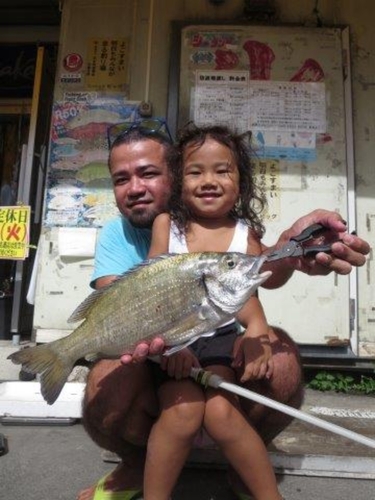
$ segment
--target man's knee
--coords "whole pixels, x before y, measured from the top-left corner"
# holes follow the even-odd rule
[[[246,387],[269,398],[281,403],[297,408],[302,405],[304,395],[302,366],[300,357],[298,347],[285,331],[281,329],[273,327],[270,335],[274,364],[274,370],[271,380],[250,381],[245,384]],[[276,425],[277,416],[281,414],[264,405],[245,400],[241,400],[241,404],[252,423],[257,424],[269,419]],[[291,417],[285,418],[287,416],[283,414],[281,420],[283,420],[282,428],[284,427],[291,421]]]
[[[83,408],[83,423],[87,432],[100,446],[110,449],[116,446],[115,441],[125,441],[137,445],[144,445],[146,441],[157,412],[157,403],[156,396],[147,365],[143,364],[126,367],[117,361],[102,360],[93,367],[88,379]]]
[[[285,331],[279,328],[273,327],[271,333],[271,342],[274,364],[274,373],[271,381],[272,391],[280,402],[288,403],[293,398],[302,393],[301,389],[303,381],[303,377],[302,364],[298,346]]]

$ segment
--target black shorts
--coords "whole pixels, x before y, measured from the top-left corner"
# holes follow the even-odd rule
[[[210,337],[202,337],[189,346],[201,364],[202,368],[213,365],[217,365],[230,366],[232,361],[232,354],[235,340],[238,336],[239,332],[237,321],[217,329],[214,335]],[[159,364],[150,360],[146,361],[150,366],[156,387],[157,387],[162,383],[172,378],[168,376],[167,372],[161,369]]]
[[[189,346],[194,353],[203,368],[212,365],[219,365],[230,366],[232,360],[232,356],[234,343],[238,335],[238,324],[234,322],[219,328],[218,328],[213,337],[202,337]]]

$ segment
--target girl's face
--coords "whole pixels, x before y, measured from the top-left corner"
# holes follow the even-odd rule
[[[183,171],[182,198],[184,202],[195,216],[206,218],[214,218],[226,216],[234,206],[238,199],[239,195],[239,172],[232,153],[230,149],[211,138],[207,138],[202,146],[188,145],[185,150],[183,156]]]

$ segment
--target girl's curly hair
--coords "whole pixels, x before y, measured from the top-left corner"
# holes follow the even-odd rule
[[[242,219],[262,238],[264,231],[264,226],[261,219],[261,215],[266,205],[266,201],[264,196],[257,187],[254,177],[254,166],[251,159],[250,132],[241,135],[235,134],[226,126],[216,126],[198,127],[190,123],[179,132],[175,146],[168,152],[167,159],[172,181],[172,191],[169,204],[169,211],[172,218],[181,232],[185,231],[189,220],[194,218],[182,200],[183,162],[183,157],[187,147],[192,145],[198,150],[208,138],[210,138],[227,147],[231,150],[239,172],[239,199],[230,214],[235,220]]]

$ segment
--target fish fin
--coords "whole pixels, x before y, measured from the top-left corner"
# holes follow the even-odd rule
[[[200,337],[212,337],[214,334],[215,336],[216,330],[213,331],[207,332],[200,335],[199,335],[198,339]]]
[[[137,264],[122,274],[117,277],[115,281],[120,280],[125,276],[129,274],[131,274],[139,269],[147,266],[154,263],[180,254],[172,253],[165,253],[145,260]]]
[[[94,362],[104,356],[100,356],[99,354],[100,353],[90,353],[84,356],[85,360],[89,362]]]
[[[170,348],[163,352],[163,355],[168,356],[174,354],[187,347],[197,340],[200,336],[197,336],[190,339],[184,343],[182,344],[176,345]]]
[[[52,349],[48,344],[36,346],[37,347],[26,348],[11,354],[8,358],[15,364],[22,364],[24,370],[30,373],[37,373],[41,374],[41,393],[46,402],[51,405],[56,401],[69,375],[73,368],[73,362],[66,363],[55,350]]]
[[[66,322],[71,323],[80,321],[86,318],[89,312],[94,305],[97,301],[108,288],[112,287],[113,283],[110,284],[92,292],[89,296],[84,299],[80,304],[73,312]]]
[[[212,306],[208,300],[206,299],[208,298],[204,298],[201,303],[198,316],[201,321],[205,320],[212,315]]]
[[[109,289],[116,285],[117,282],[123,280],[126,276],[135,272],[141,268],[146,266],[154,262],[162,260],[178,254],[162,254],[158,256],[144,261],[131,268],[127,271],[117,277],[112,282],[105,286],[97,290],[95,290],[82,301],[79,305],[73,312],[66,322],[71,323],[80,321],[85,319],[91,309],[100,297]]]
[[[197,335],[193,337],[184,343],[172,347],[163,352],[163,355],[169,356],[187,347],[193,343],[197,340],[202,337],[209,337],[213,336],[217,332],[213,331]]]

